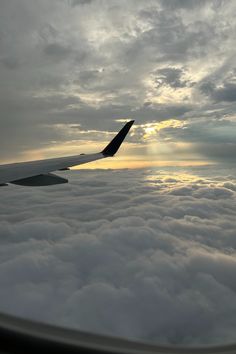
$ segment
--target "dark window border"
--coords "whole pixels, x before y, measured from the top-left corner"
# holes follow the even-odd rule
[[[188,348],[152,345],[118,338],[99,335],[73,330],[63,328],[41,323],[31,321],[11,316],[4,314],[0,314],[0,353],[22,353],[26,354],[31,353],[55,353],[59,354],[82,353],[97,354],[102,353],[139,354],[143,353],[148,354],[154,353],[185,354],[211,353],[228,354],[236,353],[236,344],[224,346],[208,347]]]

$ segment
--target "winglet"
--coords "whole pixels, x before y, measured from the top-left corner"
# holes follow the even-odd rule
[[[113,139],[105,148],[102,152],[103,155],[106,156],[112,156],[117,152],[119,148],[129,131],[134,122],[134,120],[132,120],[125,124],[125,125]]]

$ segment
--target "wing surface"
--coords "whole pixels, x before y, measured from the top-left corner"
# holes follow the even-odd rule
[[[107,146],[102,152],[91,154],[84,154],[72,156],[56,158],[41,160],[0,165],[0,185],[5,185],[9,183],[24,185],[30,185],[32,186],[64,183],[68,181],[59,176],[52,174],[51,172],[59,170],[65,170],[70,167],[91,162],[94,161],[112,156],[116,153],[129,131],[134,122],[135,121],[131,121],[126,124]]]

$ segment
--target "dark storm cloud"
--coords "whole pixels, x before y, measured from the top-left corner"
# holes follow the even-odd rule
[[[1,286],[0,307],[2,311],[34,319],[90,331],[162,343],[185,345],[219,344],[231,342],[235,339],[236,300],[235,275],[236,266],[235,257],[235,199],[236,179],[219,174],[220,170],[212,168],[210,174],[198,167],[198,176],[186,175],[187,171],[179,170],[180,175],[167,170],[114,171],[71,171],[68,176],[71,182],[67,185],[34,189],[11,186],[1,189],[0,218],[0,282]]]

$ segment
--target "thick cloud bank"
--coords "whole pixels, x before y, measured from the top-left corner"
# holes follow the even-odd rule
[[[1,188],[0,217],[0,311],[83,330],[163,343],[186,345],[219,344],[231,342],[235,339],[236,319],[236,259],[235,255],[236,237],[236,180],[233,176],[221,177],[214,171],[207,176],[203,169],[200,177],[190,170],[177,172],[148,170],[131,171],[127,170],[93,171],[80,170],[68,172],[70,183],[66,185],[38,188],[11,186]]]

